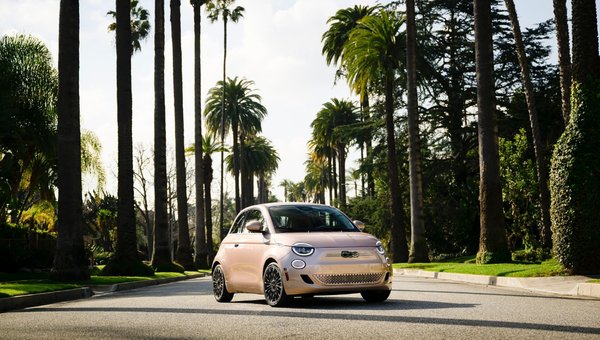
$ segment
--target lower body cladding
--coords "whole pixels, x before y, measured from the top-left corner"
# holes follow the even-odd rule
[[[301,269],[292,268],[291,261],[287,263],[283,263],[284,282],[285,292],[289,295],[321,295],[345,293],[355,293],[373,290],[377,291],[386,290],[391,290],[392,280],[392,267],[386,263],[354,263],[322,265],[307,265]]]

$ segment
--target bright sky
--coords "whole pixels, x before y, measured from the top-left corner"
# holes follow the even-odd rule
[[[375,4],[375,0],[238,0],[236,4],[246,8],[245,16],[238,24],[230,23],[228,27],[228,46],[227,75],[252,79],[269,113],[263,123],[263,134],[272,141],[281,158],[279,169],[273,179],[273,191],[283,199],[283,190],[277,185],[284,179],[299,181],[303,179],[311,122],[323,103],[334,97],[352,98],[344,81],[334,86],[335,68],[327,66],[321,54],[321,37],[326,28],[326,20],[339,9],[359,4]],[[114,0],[81,0],[80,88],[82,128],[93,131],[99,137],[104,148],[102,158],[108,174],[108,191],[116,194],[117,123],[116,114],[116,88],[114,35],[106,31],[111,19],[105,12],[114,9]],[[58,32],[59,0],[0,0],[0,35],[23,33],[36,36],[47,44],[56,59],[58,54]],[[153,141],[153,31],[142,45],[142,51],[133,56],[133,131],[134,145],[142,143],[151,149]],[[186,146],[193,142],[193,11],[189,1],[181,0],[185,133]],[[222,22],[211,24],[203,11],[202,24],[202,87],[203,105],[206,93],[221,78],[223,35]],[[165,55],[166,59],[165,80],[168,145],[174,145],[172,81],[172,60],[169,17],[169,0],[165,0],[166,26]],[[552,17],[552,2],[548,0],[515,0],[523,28]],[[149,10],[153,25],[154,1],[140,0],[141,6]],[[231,179],[225,186],[230,193],[234,190]],[[347,169],[355,167],[354,161],[350,159]],[[89,183],[85,183],[89,190],[94,187]],[[214,157],[216,166],[219,157]],[[214,189],[218,186],[215,180]]]

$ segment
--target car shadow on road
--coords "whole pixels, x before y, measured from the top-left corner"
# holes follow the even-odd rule
[[[375,314],[331,312],[311,312],[294,309],[274,308],[251,312],[255,317],[281,317],[323,320],[369,321],[414,324],[449,325],[475,327],[491,327],[509,329],[522,329],[526,330],[600,335],[600,328],[536,323],[491,320],[461,319],[430,317],[388,315],[387,313]],[[176,314],[183,313],[188,314],[209,315],[248,316],[249,311],[237,309],[232,304],[229,308],[218,309],[202,308],[155,308],[133,307],[44,307],[21,310],[15,313],[29,313],[52,312],[57,314],[64,313],[103,313],[157,313]],[[380,306],[386,306],[386,302]]]

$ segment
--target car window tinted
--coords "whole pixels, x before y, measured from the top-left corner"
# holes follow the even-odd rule
[[[262,227],[262,230],[266,230],[264,228],[264,218],[262,214],[259,210],[250,210],[246,213],[246,217],[243,225],[244,227],[242,232],[245,233],[250,233],[247,229],[246,231],[245,225],[251,222],[256,221],[260,222]]]
[[[298,205],[300,206],[287,205],[285,206],[278,206],[270,207],[269,212],[273,221],[275,228],[277,232],[298,232],[347,231],[354,232],[359,231],[343,213],[333,207],[322,206]]]
[[[243,229],[245,217],[247,213],[245,212],[240,214],[239,214],[230,230],[229,234],[241,233]]]

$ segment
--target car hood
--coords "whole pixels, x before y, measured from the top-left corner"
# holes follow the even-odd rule
[[[283,233],[273,235],[273,241],[287,246],[291,246],[296,243],[307,243],[315,247],[320,248],[358,247],[374,247],[378,240],[378,239],[369,234],[360,232],[313,232],[309,233]]]

